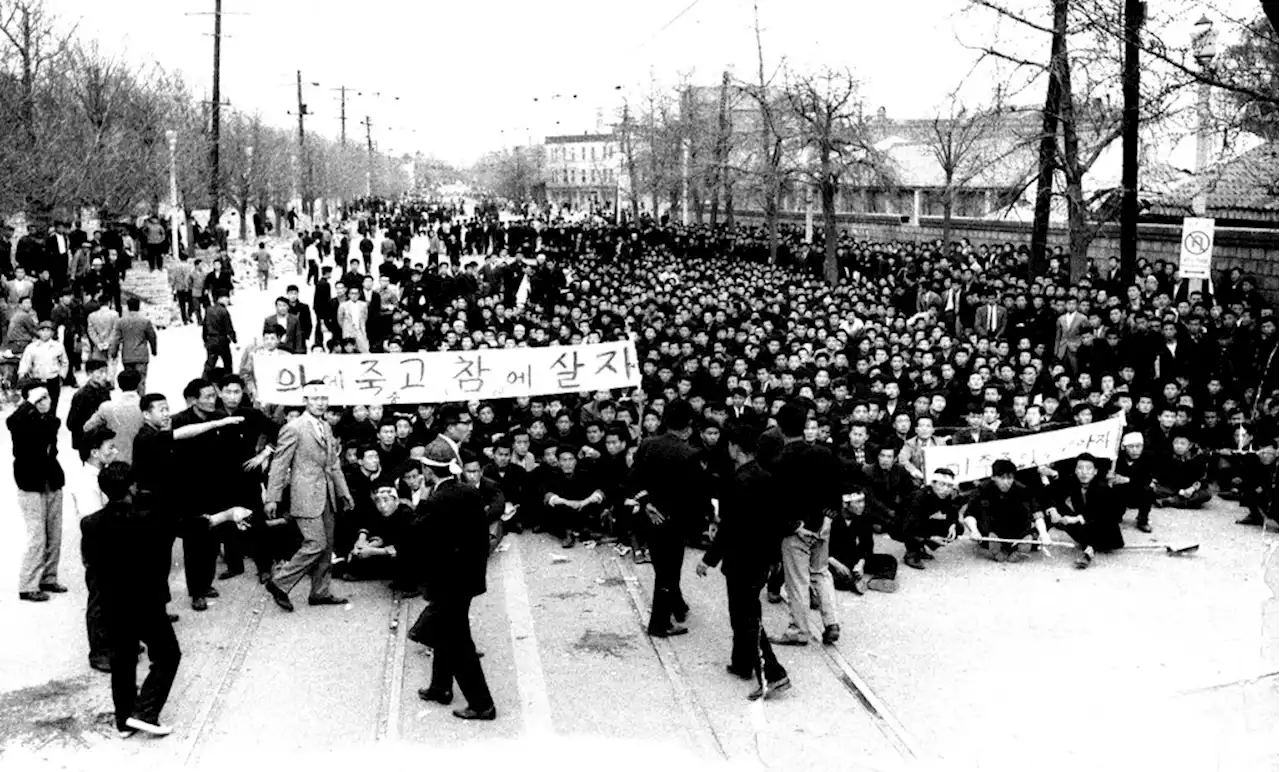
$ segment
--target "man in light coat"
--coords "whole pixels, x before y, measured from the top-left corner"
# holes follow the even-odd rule
[[[338,506],[353,511],[355,505],[340,466],[339,445],[325,419],[329,401],[323,382],[313,381],[305,385],[306,413],[282,427],[271,464],[264,502],[264,513],[268,519],[273,519],[287,485],[290,496],[290,518],[295,521],[304,541],[294,556],[264,585],[279,607],[287,611],[295,610],[288,594],[305,574],[311,577],[310,605],[343,605],[348,600],[333,595],[330,589],[331,562]]]

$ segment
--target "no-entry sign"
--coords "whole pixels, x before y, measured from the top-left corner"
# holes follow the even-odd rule
[[[1213,249],[1215,222],[1213,218],[1184,218],[1181,243],[1179,269],[1181,278],[1209,280]]]

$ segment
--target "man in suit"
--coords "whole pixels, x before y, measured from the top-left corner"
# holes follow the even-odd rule
[[[791,685],[787,672],[777,659],[762,625],[760,595],[776,557],[785,526],[780,520],[776,489],[771,476],[755,460],[753,454],[755,435],[750,424],[730,424],[727,434],[727,450],[737,466],[720,510],[720,524],[712,546],[695,569],[700,577],[723,560],[733,640],[731,661],[726,670],[732,675],[756,681],[756,688],[747,695],[751,701],[786,691]]]
[[[687,441],[692,434],[693,409],[683,400],[667,406],[663,416],[666,433],[643,441],[637,451],[632,472],[636,499],[652,523],[649,539],[649,550],[655,573],[655,586],[648,631],[649,636],[666,637],[688,633],[688,628],[683,625],[689,610],[682,595],[679,584],[685,546],[685,536],[691,522],[703,522],[710,508],[709,484],[696,451]]]
[[[231,345],[238,342],[230,313],[226,306],[230,303],[229,293],[224,289],[217,292],[214,305],[210,307],[203,324],[203,339],[207,354],[203,375],[207,380],[221,360],[226,373],[232,372],[234,366],[231,353]]]
[[[975,331],[979,338],[988,338],[992,340],[998,340],[1004,338],[1006,334],[1008,321],[1008,310],[998,303],[995,291],[987,290],[984,304],[976,310],[974,325]]]
[[[139,392],[146,393],[146,380],[150,358],[158,353],[156,331],[151,321],[141,314],[139,298],[131,297],[127,302],[127,314],[118,321],[117,328],[122,369],[138,371],[142,378],[139,388]]]
[[[1066,300],[1065,311],[1060,315],[1055,324],[1055,333],[1054,354],[1056,358],[1066,363],[1071,373],[1075,374],[1078,368],[1077,353],[1082,344],[1083,330],[1088,321],[1086,317],[1078,311],[1077,299],[1069,296]]]
[[[319,327],[314,324],[311,309],[308,305],[299,300],[299,289],[297,285],[288,285],[286,292],[286,297],[289,309],[289,313],[297,318],[302,350],[295,353],[305,353],[312,337],[313,327]],[[317,345],[322,345],[318,340]]]
[[[313,301],[315,312],[314,325],[314,344],[318,346],[324,346],[324,327],[332,327],[336,322],[336,318],[332,324],[328,317],[333,295],[333,290],[331,282],[332,266],[324,266],[321,270],[321,275],[315,286]]]
[[[282,350],[295,354],[306,354],[308,337],[304,336],[299,318],[292,313],[291,305],[287,297],[277,297],[275,304],[276,313],[265,318],[264,325],[278,324],[285,331],[279,342],[279,346]]]
[[[310,381],[304,388],[306,413],[282,427],[271,464],[264,502],[264,514],[269,519],[274,518],[286,486],[290,493],[291,510],[289,514],[301,533],[304,542],[290,560],[264,586],[279,606],[286,611],[295,610],[288,595],[305,574],[311,577],[310,605],[341,605],[348,601],[332,594],[330,587],[331,563],[338,505],[350,510],[356,508],[339,463],[339,446],[325,418],[329,400],[323,381]]]
[[[453,684],[456,680],[468,707],[452,711],[453,715],[464,720],[495,720],[496,711],[472,637],[469,614],[472,599],[486,592],[486,568],[489,551],[489,526],[485,516],[485,502],[479,490],[457,479],[462,469],[447,446],[437,441],[427,448],[422,467],[426,485],[433,492],[418,508],[424,516],[422,544],[427,608],[414,630],[422,632],[413,639],[433,647],[432,675],[430,685],[418,692],[423,700],[448,705],[453,702]]]

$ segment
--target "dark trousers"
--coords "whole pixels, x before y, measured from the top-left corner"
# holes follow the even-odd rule
[[[183,325],[189,324],[193,313],[193,301],[191,291],[177,291],[176,297]]]
[[[131,717],[158,724],[160,713],[166,702],[175,679],[181,657],[181,650],[163,604],[151,604],[140,608],[131,608],[114,615],[110,620],[110,646],[111,684],[117,729],[126,730],[125,721]],[[139,692],[137,684],[138,650],[140,642],[146,645],[150,668]]]
[[[769,594],[777,595],[781,593],[784,585],[785,577],[781,562],[780,561],[773,564],[769,570],[766,585],[767,590]]]
[[[224,563],[228,571],[239,572],[244,571],[244,559],[246,552],[246,533],[242,532],[232,523],[224,523],[213,530],[215,558],[220,546]]]
[[[763,628],[760,595],[765,583],[764,574],[750,574],[743,576],[731,571],[726,578],[730,622],[733,633],[731,664],[735,670],[753,673],[757,680],[774,682],[787,676],[785,668],[779,663]]]
[[[189,597],[193,599],[203,597],[211,589],[216,571],[216,564],[218,553],[218,537],[215,532],[208,529],[193,528],[183,534],[183,556],[185,576]]]
[[[203,374],[204,379],[210,379],[213,370],[217,368],[220,359],[224,366],[223,368],[225,373],[230,373],[234,372],[234,366],[232,360],[230,344],[228,343],[211,346],[206,342],[206,350],[207,354]]]
[[[63,385],[63,381],[61,377],[54,377],[43,382],[48,391],[51,399],[51,415],[56,415]]]
[[[468,706],[476,710],[484,710],[493,706],[493,700],[486,681],[471,633],[469,616],[470,598],[451,598],[443,600],[433,600],[432,604],[441,604],[434,639],[431,690],[439,692],[451,692],[455,680]]]
[[[680,581],[685,549],[681,533],[669,528],[668,532],[655,535],[650,541],[649,550],[654,570],[654,593],[648,630],[649,634],[661,634],[673,625],[675,614],[684,615],[689,610],[680,590]]]
[[[99,662],[106,663],[110,661],[112,651],[111,641],[104,614],[101,588],[95,573],[86,569],[85,578],[88,594],[86,610],[86,626],[89,648],[88,660],[92,663]]]
[[[863,575],[868,579],[896,580],[898,568],[898,562],[896,558],[890,555],[874,554],[866,558],[863,569]],[[833,571],[833,582],[836,589],[842,591],[850,591],[854,589],[854,583],[851,576],[847,578]]]
[[[147,244],[145,248],[146,252],[146,258],[151,271],[156,271],[163,267],[165,252],[165,246],[162,242],[161,244]]]
[[[1121,505],[1126,508],[1137,508],[1137,523],[1148,523],[1150,513],[1155,501],[1155,492],[1149,487],[1138,486],[1131,483],[1114,487],[1113,489]]]

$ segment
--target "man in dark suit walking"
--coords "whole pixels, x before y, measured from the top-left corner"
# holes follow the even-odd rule
[[[785,526],[778,517],[781,508],[772,477],[755,461],[753,451],[756,435],[748,424],[731,424],[726,433],[727,449],[737,468],[721,502],[719,527],[713,544],[696,568],[698,575],[704,578],[708,569],[722,563],[727,587],[730,622],[733,632],[733,647],[728,672],[744,679],[755,679],[756,687],[747,697],[753,701],[767,695],[774,695],[790,688],[790,680],[784,667],[778,661],[763,629],[760,596],[779,549]]]
[[[169,735],[172,730],[158,720],[174,681],[182,654],[165,607],[170,598],[167,579],[173,530],[171,513],[149,494],[139,492],[130,464],[112,461],[99,475],[99,486],[109,501],[105,508],[81,519],[82,549],[86,570],[95,577],[104,621],[110,643],[111,686],[117,730],[126,738],[138,731],[157,736]],[[236,507],[194,519],[204,531],[230,521],[241,527],[252,514],[247,508]],[[140,691],[136,687],[139,643],[145,643],[151,667]]]
[[[206,314],[203,326],[203,339],[207,355],[203,374],[204,378],[209,379],[220,360],[226,373],[232,372],[234,367],[231,352],[231,345],[238,342],[231,316],[227,306],[229,302],[229,293],[225,290],[219,290],[216,294],[214,303]]]
[[[339,504],[349,511],[356,507],[339,464],[339,446],[325,417],[329,402],[324,383],[313,381],[305,385],[306,412],[281,428],[271,465],[264,501],[264,513],[267,519],[273,519],[287,485],[290,493],[291,510],[289,514],[302,534],[303,544],[293,556],[264,586],[278,606],[287,611],[295,610],[288,594],[305,574],[311,577],[310,605],[343,605],[348,600],[333,595],[330,589],[331,560]]]
[[[313,327],[319,327],[314,324],[310,306],[300,301],[299,296],[300,291],[297,285],[288,285],[286,292],[286,297],[289,309],[289,313],[297,318],[301,351],[295,352],[302,354],[307,353],[307,348],[312,337]],[[317,282],[317,293],[319,285]],[[318,341],[317,345],[321,345]]]
[[[688,633],[688,628],[683,626],[689,610],[680,590],[680,578],[685,548],[685,536],[691,523],[704,521],[710,510],[710,489],[696,450],[687,442],[692,433],[693,410],[686,401],[678,401],[668,406],[664,412],[665,434],[644,441],[637,450],[632,473],[634,486],[639,492],[636,499],[652,523],[649,541],[649,550],[655,574],[655,586],[648,632],[651,636],[666,637]]]
[[[455,679],[468,706],[453,711],[453,715],[464,720],[495,720],[496,710],[476,650],[470,627],[469,611],[472,599],[486,592],[485,576],[489,550],[489,528],[485,513],[485,502],[479,490],[457,479],[462,470],[449,446],[437,439],[427,449],[423,462],[424,484],[432,489],[431,496],[419,504],[419,512],[424,516],[422,545],[425,552],[422,563],[425,569],[425,595],[428,605],[414,630],[421,632],[413,639],[433,648],[432,678],[429,687],[419,690],[420,698],[447,706],[453,702],[453,684]]]

